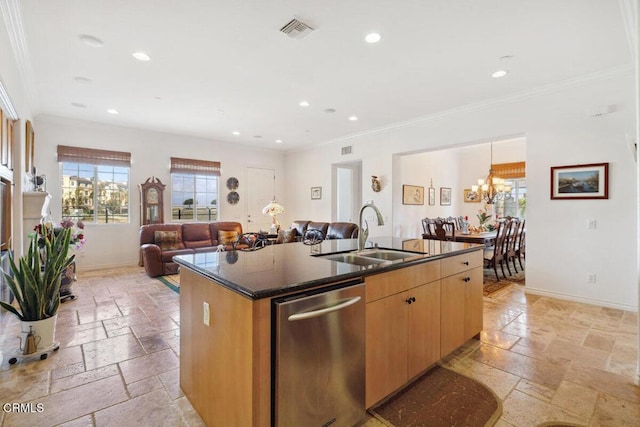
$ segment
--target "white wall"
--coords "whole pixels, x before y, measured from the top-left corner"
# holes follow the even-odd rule
[[[636,238],[635,165],[630,157],[625,135],[635,132],[634,78],[631,69],[620,69],[531,91],[521,95],[446,112],[407,124],[360,135],[312,149],[287,155],[287,180],[290,184],[288,208],[299,216],[320,219],[330,217],[329,196],[312,204],[306,196],[310,186],[320,185],[330,189],[330,165],[335,162],[362,160],[362,177],[383,176],[383,190],[377,194],[364,185],[362,201],[373,200],[385,216],[394,216],[382,227],[372,227],[371,236],[415,230],[417,215],[410,215],[397,203],[402,183],[421,183],[427,187],[426,174],[411,182],[407,182],[401,164],[394,174],[394,154],[410,153],[522,136],[526,137],[528,250],[527,255],[527,291],[635,310],[637,309]],[[550,200],[550,166],[598,162],[610,162],[609,200]],[[585,113],[595,106],[617,104],[617,113],[591,118]],[[597,219],[598,229],[586,231],[586,219]],[[597,284],[586,284],[586,273],[596,273]],[[340,147],[353,145],[352,155],[341,156]],[[445,186],[434,181],[434,187]]]
[[[56,157],[57,145],[65,145],[130,152],[132,156],[132,165],[130,173],[130,224],[87,225],[86,246],[77,254],[79,269],[114,266],[137,263],[139,246],[138,231],[140,224],[140,196],[138,186],[151,176],[158,177],[166,186],[164,200],[164,212],[165,222],[170,222],[170,157],[180,157],[220,161],[222,172],[220,183],[220,219],[242,223],[243,229],[247,228],[246,184],[247,180],[246,167],[274,169],[276,178],[276,194],[283,194],[278,200],[287,207],[287,195],[284,191],[283,154],[274,151],[251,149],[244,146],[219,143],[201,139],[106,125],[82,121],[43,116],[37,117],[34,124],[37,144],[35,163],[39,171],[47,176],[47,190],[52,196],[51,208],[54,220],[61,219],[60,167]],[[240,184],[237,190],[241,198],[237,206],[226,203],[227,190],[224,184],[227,178],[232,176],[237,177]]]

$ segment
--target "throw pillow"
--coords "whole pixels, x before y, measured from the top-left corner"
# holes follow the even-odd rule
[[[219,230],[218,233],[218,244],[225,245],[232,244],[237,241],[238,237],[238,232],[236,231],[231,231]]]
[[[296,242],[296,230],[294,229],[285,230],[281,229],[280,231],[279,229],[278,235],[276,240],[276,244]]]
[[[155,231],[154,236],[154,240],[155,244],[159,246],[163,250],[174,250],[178,249],[178,231]]]

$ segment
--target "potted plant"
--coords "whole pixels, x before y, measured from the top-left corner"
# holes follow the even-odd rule
[[[59,290],[62,273],[74,262],[75,255],[68,256],[72,229],[64,229],[58,233],[54,233],[52,228],[43,225],[42,232],[44,237],[42,248],[39,247],[40,235],[33,233],[27,254],[19,258],[17,264],[12,255],[9,256],[10,272],[2,271],[9,287],[15,298],[14,304],[0,302],[1,306],[18,317],[22,322],[22,331],[29,332],[32,326],[34,334],[40,337],[39,348],[53,347],[55,336],[55,326],[60,300]]]

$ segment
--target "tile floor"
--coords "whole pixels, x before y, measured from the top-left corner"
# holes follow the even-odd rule
[[[142,268],[131,267],[114,270],[81,273],[73,289],[78,298],[63,304],[59,313],[57,335],[62,347],[45,360],[20,361],[10,366],[7,361],[18,343],[19,324],[13,315],[0,316],[0,351],[4,357],[0,365],[0,403],[32,402],[42,404],[43,412],[34,405],[30,413],[0,412],[0,426],[102,426],[106,425],[199,426],[204,424],[181,391],[179,385],[179,296],[157,280],[147,278]],[[502,401],[503,413],[496,426],[534,426],[550,420],[571,422],[587,426],[640,426],[640,390],[635,372],[637,353],[637,314],[623,311],[525,294],[521,285],[511,285],[485,298],[485,328],[480,342],[472,341],[443,361],[446,366],[479,380],[493,390]],[[364,423],[368,426],[380,425],[374,418]]]

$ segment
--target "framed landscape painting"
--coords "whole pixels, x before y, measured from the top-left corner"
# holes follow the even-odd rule
[[[551,167],[551,199],[608,199],[608,163],[598,163],[594,164],[587,164]]]

